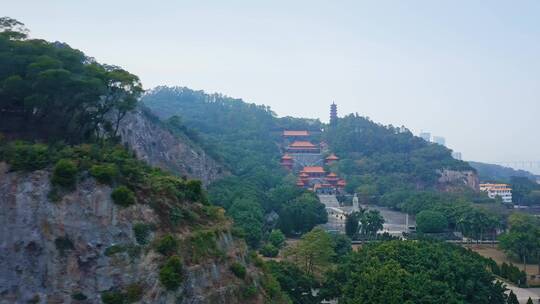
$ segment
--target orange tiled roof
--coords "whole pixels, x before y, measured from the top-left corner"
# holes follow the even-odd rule
[[[310,142],[308,141],[295,141],[288,147],[295,148],[316,148],[316,146]]]
[[[326,156],[326,160],[339,160],[339,157],[338,157],[334,154],[333,153],[327,157]]]
[[[308,131],[304,130],[284,130],[283,132],[283,136],[308,136],[310,135]]]
[[[308,166],[303,168],[302,172],[307,173],[325,173],[325,171],[323,167],[318,166],[314,166],[312,167]]]
[[[327,175],[329,177],[336,177],[338,176],[334,173],[332,172]]]
[[[293,159],[290,155],[286,154],[282,156],[282,159],[285,160],[289,160]]]

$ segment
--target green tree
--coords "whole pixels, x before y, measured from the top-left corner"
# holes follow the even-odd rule
[[[345,225],[345,234],[351,238],[354,238],[358,232],[359,228],[359,222],[362,215],[362,214],[358,212],[354,212],[352,213],[351,213],[346,216]]]
[[[507,303],[510,304],[519,304],[519,302],[516,295],[512,292],[514,291],[510,291],[510,294],[509,292]]]
[[[368,236],[375,236],[378,231],[383,229],[384,219],[378,210],[368,210],[361,215],[360,221],[361,227],[360,225],[360,230],[361,234]]]
[[[297,265],[287,261],[278,262],[274,261],[269,261],[267,265],[270,271],[280,284],[282,290],[284,290],[289,296],[294,304],[315,304],[320,303],[320,299],[315,295],[313,294],[312,290],[318,287],[316,280],[311,276],[306,275]]]
[[[273,246],[279,249],[283,247],[285,243],[285,237],[283,233],[278,229],[274,229],[270,234],[268,240]]]
[[[233,203],[228,212],[230,216],[234,219],[235,225],[241,228],[244,232],[246,236],[246,241],[251,247],[256,248],[259,246],[263,231],[263,212],[259,204],[253,200],[245,199],[238,199]]]
[[[420,232],[427,233],[437,233],[442,232],[448,227],[448,222],[445,216],[441,212],[426,210],[417,213],[416,220],[417,228]]]
[[[523,263],[524,272],[526,268],[527,261],[531,259],[531,257],[536,257],[540,256],[540,225],[539,220],[530,215],[519,213],[514,213],[509,216],[508,222],[510,227],[509,231],[499,237],[500,242],[499,246],[508,253],[518,256]],[[540,260],[539,262],[539,273],[540,271]]]
[[[335,254],[333,247],[333,241],[329,234],[321,228],[314,228],[313,230],[305,234],[297,244],[289,247],[285,254],[288,258],[308,275],[320,274],[330,266],[332,259]]]
[[[287,235],[298,233],[304,233],[309,231],[318,224],[327,223],[327,213],[324,204],[320,203],[317,197],[312,193],[305,193],[282,208],[280,214],[280,229]]]

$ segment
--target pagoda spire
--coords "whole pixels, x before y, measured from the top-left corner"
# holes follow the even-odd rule
[[[338,116],[337,115],[337,106],[334,102],[333,101],[330,107],[330,125],[333,126],[337,125]]]

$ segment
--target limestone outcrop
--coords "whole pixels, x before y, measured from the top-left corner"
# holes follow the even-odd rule
[[[135,111],[127,114],[120,125],[119,132],[123,143],[136,153],[137,157],[151,165],[164,169],[176,175],[200,180],[206,185],[228,174],[227,170],[220,164],[211,157],[200,147],[191,141],[185,136],[175,135],[165,128],[160,123],[157,118],[153,119],[140,108]]]
[[[220,227],[220,233],[216,240],[217,248],[224,254],[218,258],[206,258],[197,263],[186,264],[184,268],[184,281],[177,291],[166,291],[158,279],[159,268],[165,258],[151,247],[155,231],[150,236],[150,243],[145,246],[138,245],[132,228],[136,223],[159,224],[159,218],[151,207],[145,204],[136,204],[129,207],[120,207],[113,202],[110,196],[112,189],[108,186],[99,184],[91,177],[81,178],[75,190],[64,195],[59,202],[51,202],[48,197],[51,173],[47,170],[28,172],[9,172],[9,166],[0,162],[0,291],[0,303],[101,303],[102,292],[135,285],[142,294],[137,303],[253,303],[261,300],[256,297],[247,301],[242,300],[242,289],[249,284],[255,284],[257,269],[250,269],[246,261],[246,251],[244,243],[234,239],[225,227]],[[236,278],[230,270],[231,263],[239,263],[246,266],[250,275],[243,280]],[[124,248],[114,252],[113,248]]]

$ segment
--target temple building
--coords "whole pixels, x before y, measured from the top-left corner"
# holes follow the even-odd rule
[[[285,169],[291,170],[293,169],[294,161],[292,157],[288,154],[284,154],[281,159],[281,163],[282,167],[287,168]]]
[[[325,163],[326,165],[330,165],[338,161],[339,159],[340,158],[336,156],[336,155],[332,153],[333,154],[331,154],[325,158]]]
[[[311,143],[312,142],[306,141],[294,141],[294,142],[287,146],[286,148],[286,152],[289,153],[306,153],[319,154],[320,152],[320,147]]]

